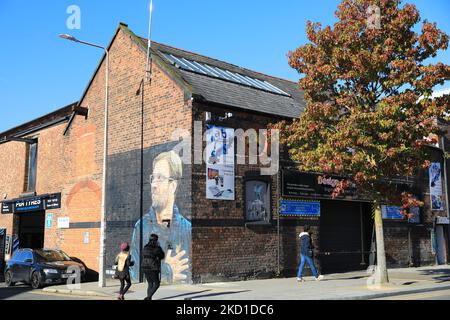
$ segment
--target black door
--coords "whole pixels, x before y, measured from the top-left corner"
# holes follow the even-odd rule
[[[368,269],[368,260],[373,222],[371,215],[370,204],[366,204],[357,202],[331,201],[321,201],[320,234],[320,249],[319,258],[321,270],[323,274],[346,272],[360,270]]]
[[[42,249],[44,245],[45,217],[45,211],[39,211],[37,212],[21,213],[19,216],[19,238],[20,248]]]

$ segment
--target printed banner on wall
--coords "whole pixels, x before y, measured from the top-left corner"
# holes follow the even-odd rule
[[[430,190],[431,204],[432,210],[437,210],[442,211],[444,210],[443,205],[443,195],[442,186],[441,171],[441,167],[440,163],[432,162],[429,168],[429,178]]]
[[[215,126],[209,126],[206,135],[207,139],[206,152],[206,199],[227,200],[235,200],[235,185],[234,144],[234,129]]]

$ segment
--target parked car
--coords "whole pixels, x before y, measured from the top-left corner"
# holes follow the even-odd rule
[[[76,270],[78,270],[82,281],[85,277],[86,271],[84,265],[74,261],[66,254],[60,250],[38,249],[19,249],[14,253],[12,258],[6,263],[5,270],[5,283],[7,287],[12,286],[18,282],[24,282],[31,285],[35,290],[45,285],[62,283],[67,281],[67,279],[76,275]]]

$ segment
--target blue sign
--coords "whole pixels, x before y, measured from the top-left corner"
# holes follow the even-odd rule
[[[53,220],[53,213],[48,213],[46,216],[46,228],[48,229],[52,228]]]
[[[402,211],[401,207],[393,206],[384,206],[384,205],[381,207],[382,211],[382,215],[383,219],[386,219],[403,220],[404,218],[401,212]]]
[[[315,217],[320,217],[320,202],[306,201],[282,200],[281,199],[280,206],[280,215],[302,216]]]

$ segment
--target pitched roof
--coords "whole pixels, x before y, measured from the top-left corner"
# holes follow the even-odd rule
[[[41,126],[53,123],[58,123],[64,121],[68,121],[72,113],[77,110],[77,106],[78,102],[75,102],[56,110],[52,112],[10,129],[1,133],[0,134],[0,143],[5,141],[9,138],[13,136],[17,136],[17,137],[25,135],[35,131]]]
[[[206,101],[219,104],[283,117],[296,118],[304,111],[305,105],[303,92],[298,88],[298,84],[294,82],[270,76],[250,70],[228,63],[208,57],[152,41],[151,47],[153,54],[157,54],[160,58],[188,84],[193,88],[196,94],[201,96]],[[254,79],[266,82],[287,93],[289,95],[284,95],[266,91],[234,82],[186,70],[175,65],[164,56],[167,54],[204,64]],[[147,47],[147,39],[143,38],[138,38],[142,46]]]

